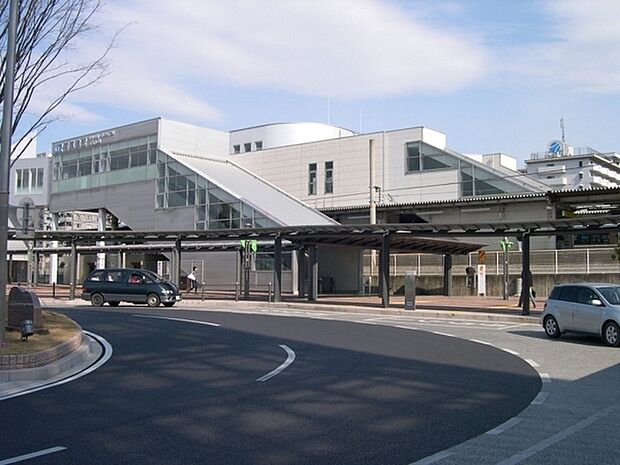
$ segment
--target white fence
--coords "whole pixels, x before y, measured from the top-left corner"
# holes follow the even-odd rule
[[[550,250],[535,250],[530,253],[530,268],[533,274],[597,274],[620,273],[620,264],[618,260],[612,258],[614,248],[589,248]],[[406,271],[414,270],[419,275],[443,275],[443,256],[432,254],[391,254],[390,259],[390,272],[392,276],[404,275]],[[465,267],[470,266],[476,267],[478,263],[478,253],[474,252],[467,255],[452,255],[452,275],[465,275]],[[486,256],[486,275],[501,275],[503,271],[503,251],[487,251]],[[520,275],[522,268],[522,252],[512,250],[509,254],[509,274],[514,275]],[[378,275],[378,267],[376,263],[371,268],[371,257],[368,253],[364,258],[364,276]]]

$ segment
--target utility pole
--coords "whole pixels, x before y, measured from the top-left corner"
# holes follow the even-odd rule
[[[370,138],[369,143],[369,200],[370,210],[369,214],[370,218],[370,224],[372,225],[376,224],[376,210],[375,187],[375,140]],[[372,248],[370,259],[370,283],[372,283],[372,276],[374,276],[374,271],[376,267],[376,251]],[[369,284],[369,293],[372,286]]]
[[[6,329],[8,305],[6,291],[8,272],[7,266],[8,242],[9,185],[12,129],[13,109],[13,100],[15,65],[15,58],[18,0],[10,0],[5,79],[3,111],[1,130],[0,165],[0,294],[0,346],[6,346]]]

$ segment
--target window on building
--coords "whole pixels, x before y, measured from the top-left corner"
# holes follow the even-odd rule
[[[584,174],[583,173],[579,173],[578,177],[580,181],[581,180],[584,178]]]
[[[547,176],[546,179],[553,179],[556,177],[554,176]]]
[[[37,168],[37,175],[36,186],[37,188],[41,188],[43,187],[44,179],[44,169],[42,168]]]
[[[318,164],[314,163],[309,164],[308,179],[308,195],[317,195],[317,165]]]
[[[21,169],[17,169],[16,172],[16,190],[21,190],[23,185],[23,174]]]
[[[256,141],[255,144],[255,149],[258,151],[263,149],[263,142],[261,141]]]
[[[461,196],[466,197],[485,195],[490,195],[502,193],[515,193],[521,191],[521,187],[517,184],[510,181],[493,172],[466,162],[462,160],[460,162],[460,174]]]
[[[406,143],[406,163],[408,172],[413,172],[425,170],[433,170],[458,168],[458,161],[456,157],[441,150],[419,141],[415,142],[410,142]]]
[[[420,143],[415,142],[411,142],[406,144],[407,161],[407,171],[411,172],[414,171],[418,171],[421,169],[420,156]]]
[[[92,171],[92,158],[90,153],[86,154],[80,154],[78,161],[78,176],[90,175]]]
[[[240,146],[239,144],[235,144],[234,146],[233,144],[233,153],[235,154],[239,154],[240,152]]]
[[[324,188],[326,194],[330,194],[333,193],[333,161],[329,161],[325,162],[325,184]]]
[[[578,164],[579,167],[583,167],[583,161],[579,161]]]
[[[246,152],[250,152],[251,150],[251,143],[244,143],[244,151]]]

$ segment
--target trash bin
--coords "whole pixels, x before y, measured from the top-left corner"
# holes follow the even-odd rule
[[[27,341],[29,337],[33,335],[34,333],[34,324],[32,320],[25,320],[21,322],[21,340],[23,341]]]

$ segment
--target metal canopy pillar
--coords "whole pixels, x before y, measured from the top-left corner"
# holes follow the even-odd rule
[[[74,301],[75,297],[76,286],[77,272],[77,264],[78,260],[77,257],[76,240],[72,238],[71,243],[71,247],[70,280],[70,286],[69,299]]]
[[[443,292],[445,296],[452,296],[452,255],[446,254],[444,257],[444,262],[443,285],[444,287]]]
[[[175,285],[180,286],[181,261],[181,251],[182,243],[180,238],[175,239],[175,246],[173,250],[173,262],[171,267],[172,273],[171,280]]]
[[[281,302],[281,290],[282,268],[282,237],[279,235],[277,235],[274,241],[274,289],[273,287],[274,295],[273,293],[274,302]]]
[[[316,246],[311,246],[309,249],[308,272],[308,301],[316,302],[318,299],[318,255]]]
[[[529,232],[523,233],[522,248],[522,267],[523,271],[521,296],[522,300],[522,315],[530,315],[530,290],[532,286],[532,276],[530,270],[530,236]]]
[[[33,256],[33,284],[35,287],[38,286],[38,280],[39,260],[39,253],[34,251]]]
[[[306,280],[308,275],[307,271],[306,248],[302,248],[304,249],[299,250],[297,254],[298,268],[298,285],[299,297],[306,297]]]
[[[389,308],[389,300],[390,278],[389,274],[390,264],[390,233],[384,233],[382,240],[381,254],[380,261],[380,268],[379,272],[380,276],[380,292],[383,308]]]

